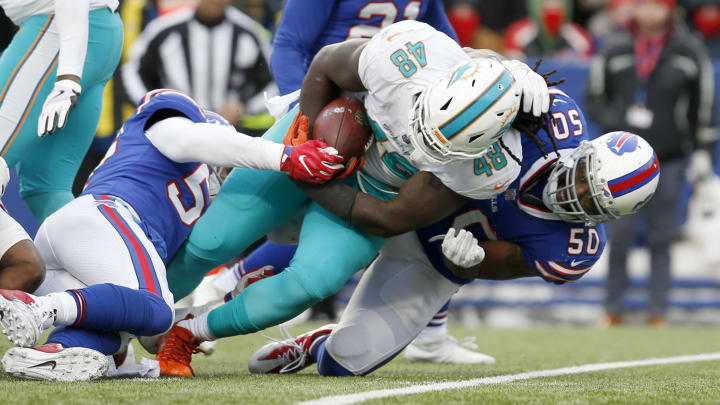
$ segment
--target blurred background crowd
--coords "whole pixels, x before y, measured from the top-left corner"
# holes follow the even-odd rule
[[[597,322],[607,326],[628,322],[644,322],[661,328],[668,322],[720,323],[720,231],[720,185],[717,154],[717,75],[720,70],[720,0],[444,0],[446,14],[462,46],[491,49],[511,58],[522,59],[532,66],[542,58],[541,70],[557,69],[566,82],[559,86],[579,103],[591,125],[590,137],[622,128],[640,134],[655,147],[663,169],[656,197],[639,213],[610,225],[610,247],[599,265],[589,275],[573,285],[554,287],[537,280],[518,280],[504,283],[478,282],[463,289],[453,303],[463,320],[501,326],[522,326],[540,321]],[[274,122],[264,107],[264,97],[278,94],[270,63],[274,32],[282,17],[284,0],[121,0],[120,12],[125,28],[122,62],[106,88],[96,139],[77,177],[75,192],[79,192],[92,168],[100,161],[122,122],[131,114],[136,101],[149,89],[167,87],[187,92],[201,104],[221,113],[242,132],[259,135]],[[38,223],[23,207],[12,186],[4,201],[32,236]],[[0,15],[0,51],[6,47],[16,29],[4,15]],[[309,7],[325,7],[332,1],[306,0]],[[323,310],[330,318],[335,315],[332,304]]]

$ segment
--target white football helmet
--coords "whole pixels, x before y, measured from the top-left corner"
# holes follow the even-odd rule
[[[492,59],[473,59],[457,65],[447,73],[446,77],[422,91],[415,102],[409,117],[409,136],[412,144],[417,152],[436,162],[444,163],[452,160],[477,158],[484,154],[489,146],[496,141],[515,119],[520,105],[521,89],[516,83],[511,72],[501,63]]]
[[[625,131],[618,131],[603,135],[591,141],[584,141],[568,155],[562,156],[555,165],[548,177],[548,182],[543,191],[543,199],[546,206],[564,221],[582,223],[590,225],[615,219],[620,216],[634,213],[647,203],[654,193],[658,183],[660,170],[658,160],[651,146],[639,136]],[[581,201],[587,191],[593,202],[587,201],[584,207]],[[583,187],[580,182],[586,182],[588,187]],[[578,167],[585,168],[578,171]]]

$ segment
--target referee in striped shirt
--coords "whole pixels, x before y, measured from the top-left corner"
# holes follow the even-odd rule
[[[122,79],[124,88],[131,101],[138,102],[147,91],[158,88],[170,88],[179,90],[191,96],[201,105],[217,112],[237,126],[242,126],[241,121],[245,115],[258,114],[264,110],[263,92],[267,91],[269,96],[277,93],[268,64],[270,50],[269,33],[259,24],[230,4],[232,0],[201,0],[195,9],[185,9],[162,16],[150,22],[132,46],[129,59],[122,67]]]

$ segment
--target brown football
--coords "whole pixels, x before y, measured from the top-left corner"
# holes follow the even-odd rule
[[[313,124],[312,138],[323,141],[332,146],[347,160],[353,157],[361,157],[370,146],[373,139],[371,130],[362,104],[358,99],[350,97],[342,97],[332,101],[323,108]]]

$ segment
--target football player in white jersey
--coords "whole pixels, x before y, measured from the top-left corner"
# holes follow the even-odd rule
[[[100,114],[104,86],[113,73],[121,56],[123,37],[122,21],[116,11],[119,0],[0,0],[0,5],[11,20],[20,27],[0,59],[0,156],[4,157],[9,167],[16,167],[21,181],[21,196],[39,222],[73,198],[71,189],[74,178],[94,136]]]
[[[522,63],[470,58],[453,40],[423,22],[404,21],[386,27],[371,39],[352,40],[324,47],[313,60],[300,92],[300,106],[283,117],[265,134],[266,139],[293,144],[305,139],[320,110],[343,91],[368,92],[364,103],[377,141],[368,149],[365,165],[360,169],[362,159],[350,159],[345,165],[350,175],[326,209],[310,201],[302,191],[284,178],[236,170],[228,177],[213,207],[200,219],[188,240],[168,268],[169,285],[178,299],[190,293],[208,270],[230,259],[259,238],[305,211],[298,248],[288,268],[278,275],[253,284],[230,302],[195,319],[183,320],[165,336],[166,345],[157,353],[163,375],[191,376],[190,354],[200,341],[253,332],[283,322],[338,290],[355,271],[370,264],[387,238],[434,222],[455,210],[470,198],[485,199],[503,191],[520,172],[520,133],[510,128],[521,107],[527,115],[544,116],[550,106],[546,80]],[[336,185],[322,190],[334,196]],[[366,205],[354,199],[370,199]]]

